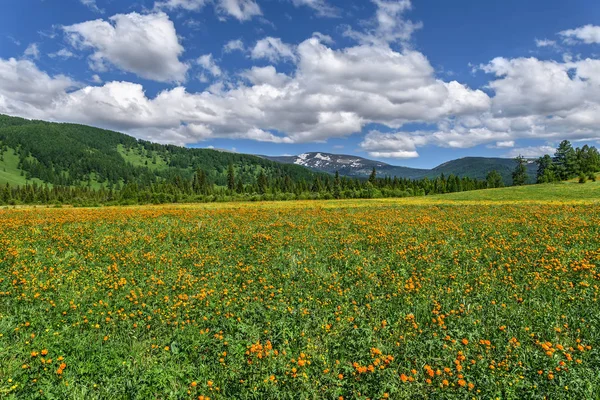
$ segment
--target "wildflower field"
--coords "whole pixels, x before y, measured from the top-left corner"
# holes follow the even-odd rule
[[[0,209],[0,398],[276,399],[489,398],[595,398],[600,392],[600,307],[598,302],[600,271],[600,207],[597,202],[444,202],[442,197],[430,200],[307,202],[81,209]]]

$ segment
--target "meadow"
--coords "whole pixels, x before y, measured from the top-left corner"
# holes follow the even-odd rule
[[[10,399],[49,398],[265,399],[542,398],[596,398],[600,392],[600,307],[598,302],[600,273],[600,207],[597,184],[560,184],[408,199],[96,208],[29,208],[0,210],[0,397]]]

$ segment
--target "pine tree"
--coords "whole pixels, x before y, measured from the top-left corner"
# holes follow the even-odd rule
[[[234,168],[232,163],[230,163],[228,168],[227,179],[227,184],[228,188],[232,193],[235,189],[235,175]]]
[[[577,167],[577,155],[570,142],[564,139],[559,145],[554,155],[553,162],[555,166],[557,177],[561,180],[566,180],[578,174]]]
[[[264,194],[267,192],[268,188],[268,183],[267,178],[263,171],[261,170],[257,180],[258,189],[260,194]]]
[[[372,171],[369,177],[369,182],[374,185],[376,182],[376,178],[377,174],[376,169],[377,168],[373,167]]]
[[[513,185],[517,186],[521,186],[525,184],[527,180],[526,163],[525,158],[520,155],[514,159],[518,163],[512,174],[513,181]]]
[[[339,173],[340,172],[336,171],[334,179],[333,188],[333,196],[337,199],[339,199],[341,196],[341,183]]]
[[[555,172],[555,168],[551,157],[547,154],[535,161],[538,166],[537,174],[536,178],[538,183],[548,183],[552,182],[556,180]]]
[[[486,181],[487,188],[499,188],[504,186],[504,183],[502,177],[496,170],[492,170],[487,174]]]

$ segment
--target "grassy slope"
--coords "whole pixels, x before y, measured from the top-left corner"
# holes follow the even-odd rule
[[[160,156],[156,155],[156,153],[148,153],[144,150],[142,146],[138,146],[137,149],[127,152],[123,145],[118,145],[118,151],[125,160],[133,165],[137,167],[147,167],[152,170],[163,170],[168,169],[168,165],[166,161]],[[155,156],[156,164],[153,163],[153,156]],[[141,154],[142,151],[145,154]]]
[[[7,182],[12,186],[21,186],[27,183],[32,184],[30,183],[36,182],[39,184],[43,184],[43,182],[37,178],[27,181],[24,175],[21,175],[22,171],[18,168],[19,160],[18,156],[15,155],[13,149],[9,149],[3,155],[4,161],[0,161],[0,185],[6,185]]]
[[[596,200],[600,201],[600,182],[589,182],[582,184],[571,182],[552,184],[530,185],[524,186],[482,190],[467,192],[455,193],[431,197],[432,199],[456,201],[562,201],[585,200]]]

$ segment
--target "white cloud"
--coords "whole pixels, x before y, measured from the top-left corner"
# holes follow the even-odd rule
[[[489,63],[480,67],[486,72],[494,75],[498,78],[488,84],[496,93],[493,99],[492,110],[497,116],[507,116],[551,114],[572,109],[580,105],[586,100],[586,96],[592,95],[599,97],[589,90],[598,85],[598,81],[590,80],[584,80],[579,76],[570,76],[569,72],[577,69],[577,63],[562,63],[554,61],[541,61],[535,58],[520,58],[514,59],[496,58]]]
[[[380,158],[415,158],[419,156],[416,147],[417,143],[425,144],[425,141],[420,137],[402,133],[384,133],[377,131],[371,131],[366,135],[364,139],[360,144],[361,149],[366,150],[371,157]]]
[[[514,140],[510,140],[508,141],[500,141],[496,142],[495,147],[498,148],[511,148],[515,146],[515,142]]]
[[[176,81],[181,82],[185,81],[188,65],[179,61],[179,57],[185,50],[180,44],[173,24],[167,15],[161,12],[143,15],[134,12],[126,15],[120,14],[111,17],[109,22],[100,19],[63,27],[72,45],[77,48],[92,48],[94,52],[90,59],[91,66],[99,72],[107,69],[107,62],[125,71],[134,73],[144,78],[164,82]]]
[[[405,45],[411,38],[413,33],[422,27],[422,22],[415,23],[409,20],[404,19],[404,14],[412,8],[411,0],[370,0],[376,5],[376,16],[369,22],[373,27],[365,32],[359,32],[349,29],[346,33],[346,35],[363,43],[383,45],[399,42]]]
[[[335,42],[331,36],[317,32],[313,32],[312,36],[318,39],[321,43],[328,44],[330,45],[335,43]]]
[[[49,57],[52,58],[60,58],[67,59],[75,56],[75,54],[69,50],[64,48],[55,53],[48,54]]]
[[[249,80],[252,84],[257,85],[261,85],[265,84],[277,88],[281,88],[285,86],[289,81],[290,83],[291,78],[284,74],[276,71],[275,67],[271,66],[264,67],[253,67],[249,70],[243,72],[241,75]]]
[[[197,64],[214,77],[218,77],[221,76],[222,72],[220,68],[216,63],[214,59],[211,54],[201,55],[197,60]]]
[[[91,79],[93,83],[100,84],[103,82],[99,75],[95,74],[94,74]]]
[[[17,60],[12,58],[7,60],[0,59],[0,112],[8,114],[22,115],[34,118],[42,118],[50,116],[48,111],[53,109],[59,101],[67,95],[66,91],[79,85],[75,82],[62,74],[52,77],[38,69],[34,63],[29,60]]]
[[[155,10],[172,10],[182,9],[188,11],[198,11],[208,4],[214,4],[216,10],[224,19],[227,17],[233,17],[241,21],[246,21],[252,19],[253,17],[263,15],[260,7],[255,0],[165,0],[155,2],[154,7]]]
[[[504,156],[512,158],[519,156],[522,156],[526,158],[538,158],[543,156],[547,154],[552,156],[556,150],[553,146],[542,145],[544,146],[534,146],[521,148],[517,148],[513,149]]]
[[[547,39],[535,39],[536,46],[539,47],[555,47],[556,45],[556,41],[551,40]]]
[[[582,42],[588,44],[600,44],[600,26],[587,25],[574,29],[567,30],[559,32],[559,33],[567,43],[571,43]]]
[[[92,10],[93,11],[99,13],[104,13],[104,10],[100,9],[97,5],[96,0],[80,0],[82,4],[86,6]]]
[[[295,60],[295,56],[293,48],[291,45],[284,43],[279,38],[267,37],[266,38],[259,40],[251,51],[251,57],[254,59],[267,59],[274,63],[283,60]]]
[[[46,105],[33,114],[24,106],[20,112],[12,108],[11,113],[55,120],[81,122],[124,131],[149,140],[171,141],[178,144],[192,143],[212,137],[241,138],[282,143],[323,141],[335,137],[344,137],[360,131],[367,123],[380,123],[395,129],[410,121],[434,122],[442,118],[481,112],[489,108],[490,99],[482,91],[474,91],[457,82],[444,82],[435,78],[433,68],[421,53],[411,51],[397,52],[387,47],[363,45],[337,50],[329,48],[313,36],[298,45],[294,73],[289,75],[278,72],[273,66],[251,68],[242,74],[251,84],[216,81],[203,93],[189,93],[182,87],[165,90],[153,98],[147,97],[141,85],[127,82],[109,82],[101,86],[89,86],[70,92],[65,89],[60,93],[59,100]],[[199,62],[210,69],[214,67],[212,57],[204,57]],[[0,105],[0,112],[6,110]]]
[[[317,16],[324,17],[340,17],[340,10],[337,8],[331,5],[325,0],[292,0],[292,3],[297,7],[306,6],[311,8],[316,11]]]
[[[481,145],[515,151],[518,139],[534,139],[546,141],[600,139],[600,60],[575,58],[556,61],[531,58],[496,58],[478,68],[489,74],[489,95],[480,90],[474,90],[459,82],[439,79],[426,56],[407,45],[391,46],[393,42],[403,44],[411,37],[401,16],[410,8],[410,1],[376,1],[378,12],[375,23],[359,39],[358,44],[348,47],[332,48],[330,38],[316,34],[295,46],[272,37],[263,38],[249,51],[251,58],[271,60],[271,64],[289,59],[285,74],[272,65],[250,67],[238,75],[243,79],[230,79],[209,53],[196,60],[210,86],[201,93],[189,93],[184,86],[171,87],[150,98],[140,84],[128,82],[103,82],[99,77],[91,79],[97,85],[81,87],[66,76],[51,76],[41,71],[29,60],[0,60],[0,112],[34,118],[85,123],[123,131],[145,139],[178,144],[194,143],[211,138],[241,138],[279,143],[321,142],[333,138],[342,138],[361,131],[369,124],[378,124],[382,127],[367,134],[359,147],[374,157],[417,157],[419,148],[427,145],[451,148],[463,148]],[[179,61],[183,48],[179,45],[172,22],[162,12],[142,16],[134,13],[114,17],[107,21],[91,21],[65,28],[75,48],[94,48],[91,60],[97,69],[109,64],[158,80],[168,81],[185,76],[188,66]],[[432,129],[410,132],[401,129],[408,123],[420,123]],[[224,50],[244,48],[241,40],[225,46]]]
[[[218,0],[217,7],[218,12],[227,15],[232,16],[240,21],[244,21],[249,20],[256,16],[262,15],[262,12],[258,4],[253,0]]]
[[[226,43],[223,47],[223,51],[226,53],[230,53],[236,51],[241,51],[241,52],[245,51],[245,47],[243,42],[240,38],[236,40],[232,40]]]
[[[204,7],[211,0],[167,0],[163,1],[157,1],[154,6],[155,10],[159,10],[163,9],[174,10],[180,8],[189,11],[197,11]]]
[[[29,44],[29,45],[23,53],[25,57],[27,57],[35,59],[39,59],[40,55],[39,46],[35,43],[31,43],[33,44]]]

